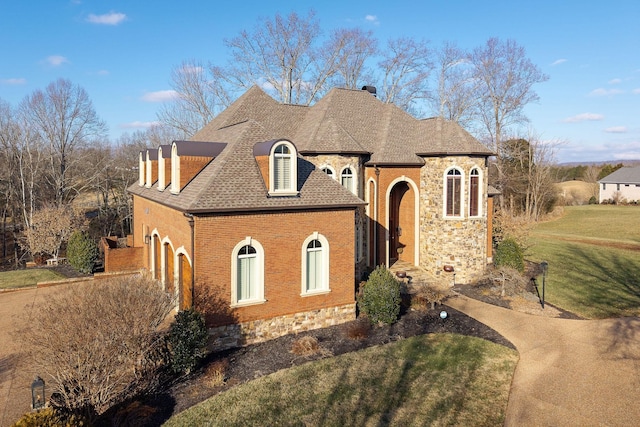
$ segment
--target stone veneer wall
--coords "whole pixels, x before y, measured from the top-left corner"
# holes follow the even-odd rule
[[[488,178],[484,157],[452,156],[451,157],[425,158],[425,165],[421,168],[420,199],[420,266],[438,276],[445,278],[453,283],[453,275],[444,271],[444,265],[454,266],[456,283],[471,283],[476,280],[484,273],[487,263],[487,195]],[[443,209],[444,174],[447,168],[457,166],[463,173],[463,218],[445,219]],[[469,200],[469,180],[470,172],[473,167],[477,167],[481,171],[482,198],[480,202],[481,216],[477,218],[469,218],[468,212]]]
[[[322,309],[276,317],[271,319],[261,320],[212,328],[209,329],[209,350],[218,351],[266,341],[286,335],[342,324],[355,319],[355,303],[341,306]]]

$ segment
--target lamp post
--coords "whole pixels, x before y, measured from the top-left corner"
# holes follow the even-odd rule
[[[543,274],[542,291],[542,302],[541,300],[542,307],[544,310],[545,298],[545,285],[547,272],[548,268],[548,264],[546,261],[542,261],[541,265]]]
[[[46,400],[45,399],[45,383],[43,379],[38,376],[37,375],[31,385],[32,401],[32,409],[37,410],[42,409],[45,405]]]

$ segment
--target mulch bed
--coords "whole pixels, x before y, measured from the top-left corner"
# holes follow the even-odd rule
[[[211,355],[203,363],[201,368],[190,376],[175,384],[165,394],[145,403],[155,409],[152,417],[146,416],[144,425],[159,425],[171,416],[232,387],[271,373],[325,357],[335,356],[420,335],[432,333],[454,333],[482,338],[513,349],[514,345],[492,329],[470,317],[445,305],[436,306],[435,310],[418,310],[405,312],[396,323],[390,326],[369,326],[365,319],[361,319],[335,326],[282,337],[265,342]],[[295,342],[305,336],[311,336],[316,338],[321,351],[307,356],[296,355],[291,351]],[[214,385],[207,369],[213,366],[224,366],[225,380],[224,385]],[[439,315],[444,309],[448,314],[444,321]]]

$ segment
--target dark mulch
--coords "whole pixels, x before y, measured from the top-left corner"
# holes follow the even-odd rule
[[[203,366],[189,377],[175,384],[162,396],[158,396],[158,400],[146,403],[156,409],[154,416],[146,418],[146,425],[158,425],[171,416],[232,387],[271,373],[325,357],[336,356],[378,345],[382,345],[418,335],[434,333],[454,333],[478,337],[515,349],[511,343],[492,329],[470,317],[445,305],[437,306],[435,310],[410,311],[402,315],[398,322],[390,326],[371,326],[362,318],[348,323],[312,331],[282,337],[258,344],[214,354],[204,361]],[[307,335],[317,338],[321,351],[309,356],[300,356],[291,352],[294,342]],[[211,378],[207,373],[208,366],[226,365],[224,385],[213,386]],[[439,315],[444,309],[448,316],[443,320]],[[360,338],[353,337],[364,332],[364,336]]]

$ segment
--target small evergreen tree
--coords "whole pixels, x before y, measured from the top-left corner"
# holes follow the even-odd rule
[[[376,323],[380,322],[388,324],[394,323],[397,319],[400,312],[401,298],[401,284],[385,266],[378,266],[370,275],[368,279],[361,288],[358,297],[358,304],[360,311],[367,315],[372,323]]]
[[[66,254],[69,262],[75,269],[83,273],[89,274],[93,272],[94,265],[99,253],[97,244],[86,234],[80,231],[75,231],[71,236],[68,241]]]
[[[177,313],[175,320],[171,327],[168,338],[171,355],[171,367],[175,373],[183,373],[188,374],[196,366],[198,362],[206,353],[206,349],[208,338],[208,332],[203,314],[191,308]]]
[[[520,272],[524,272],[524,257],[523,250],[513,238],[507,238],[498,244],[496,248],[494,259],[495,266],[498,268],[503,267],[510,267]]]

